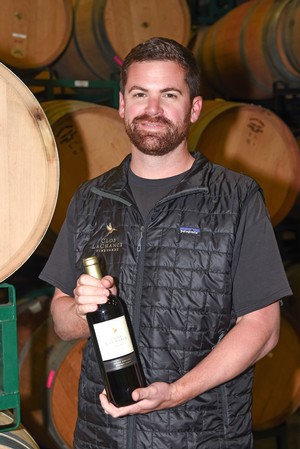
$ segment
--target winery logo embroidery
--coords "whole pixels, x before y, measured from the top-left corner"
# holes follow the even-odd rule
[[[180,227],[180,233],[183,234],[190,234],[197,235],[201,233],[200,228],[190,227]]]
[[[93,245],[93,249],[96,250],[101,253],[111,252],[115,252],[119,251],[122,246],[122,242],[119,241],[117,237],[111,237],[111,235],[115,232],[117,232],[117,228],[116,228],[111,224],[113,223],[108,223],[105,227],[106,231],[107,231],[106,235],[102,238],[97,243]]]

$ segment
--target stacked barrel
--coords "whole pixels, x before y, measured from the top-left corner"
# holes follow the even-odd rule
[[[210,25],[195,26],[191,2],[184,0],[33,0],[2,0],[0,21],[0,86],[2,104],[0,115],[5,126],[0,128],[2,146],[0,154],[2,169],[0,188],[3,201],[0,242],[0,281],[16,279],[21,267],[35,256],[44,263],[60,229],[71,197],[79,184],[119,164],[130,151],[130,144],[115,104],[113,108],[106,102],[111,80],[117,83],[121,64],[130,49],[143,40],[158,35],[174,39],[191,48],[202,69],[201,93],[204,100],[202,113],[197,123],[190,127],[189,150],[200,151],[213,161],[251,176],[262,186],[275,231],[285,222],[291,212],[299,219],[300,160],[299,143],[300,128],[293,126],[274,107],[276,85],[285,86],[288,92],[300,91],[300,0],[244,0]],[[32,280],[32,291],[19,300],[17,312],[22,423],[44,449],[71,449],[77,410],[77,388],[84,341],[61,343],[54,332],[49,307],[52,291],[36,291],[36,280]],[[298,285],[299,262],[284,261],[295,296],[283,308],[280,341],[275,350],[256,365],[254,387],[253,420],[255,430],[271,429],[283,423],[300,406],[300,391],[299,290]],[[75,80],[81,91],[71,88],[66,96],[60,87],[57,97],[49,99],[44,91],[27,84],[31,90],[20,80],[37,79]],[[87,100],[84,94],[93,81],[104,81],[103,95],[95,101]]]

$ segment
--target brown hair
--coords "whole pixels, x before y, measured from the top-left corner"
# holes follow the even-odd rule
[[[200,94],[200,69],[191,51],[174,40],[167,38],[155,37],[139,44],[131,50],[125,59],[121,69],[120,80],[120,89],[123,94],[127,80],[129,67],[134,63],[138,62],[155,61],[171,61],[175,62],[185,70],[185,80],[189,87],[191,100]]]

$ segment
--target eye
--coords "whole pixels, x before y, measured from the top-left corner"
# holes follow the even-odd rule
[[[144,98],[146,94],[143,92],[135,92],[134,94],[133,92],[133,97],[136,98]]]
[[[177,94],[173,92],[168,92],[166,93],[165,94],[165,98],[170,99],[174,99],[178,98],[178,94]]]

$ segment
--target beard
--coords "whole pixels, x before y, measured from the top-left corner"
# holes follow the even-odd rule
[[[190,124],[190,113],[188,113],[181,124],[177,126],[170,120],[164,117],[157,117],[155,118],[146,114],[134,118],[132,122],[125,121],[125,130],[131,142],[138,150],[147,155],[162,156],[168,154],[181,144],[187,137]],[[147,131],[140,129],[139,124],[145,121],[149,123],[165,125],[163,131],[159,132],[155,131],[156,132]]]

